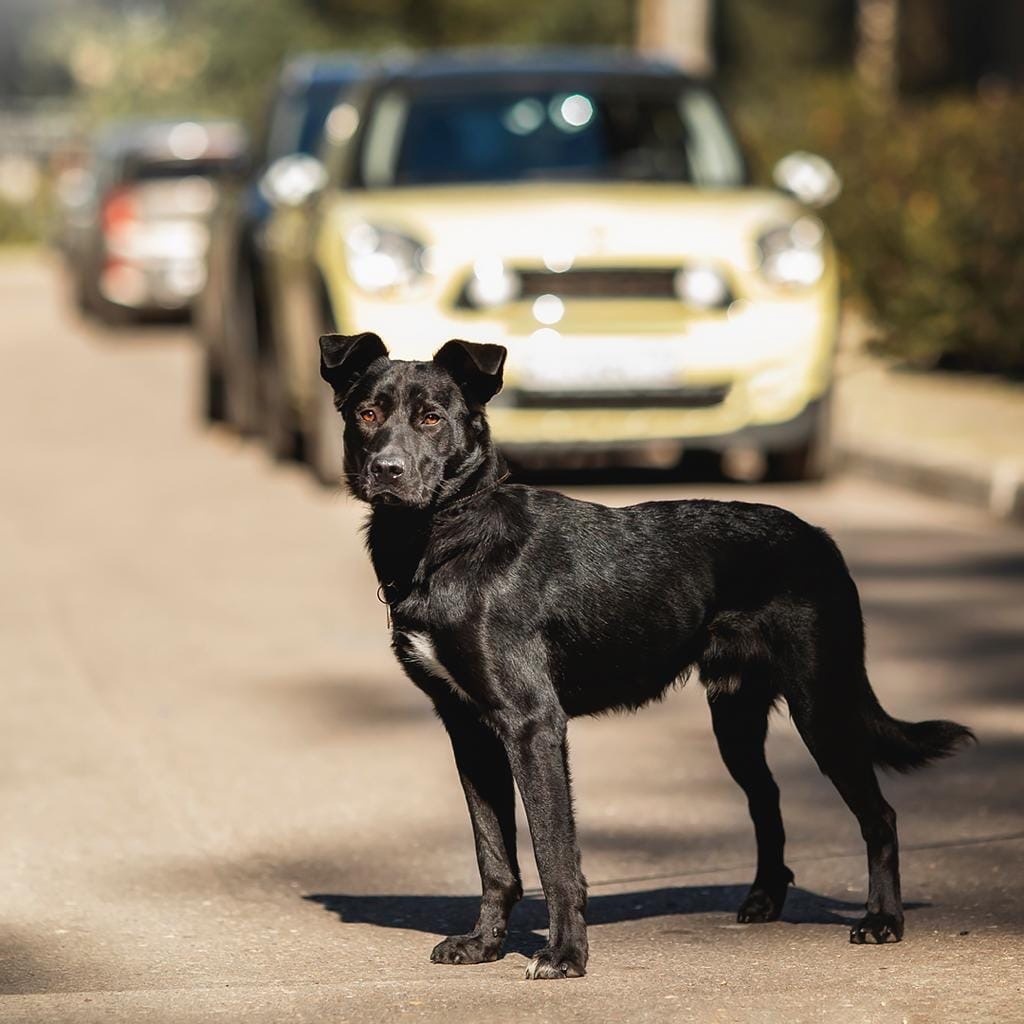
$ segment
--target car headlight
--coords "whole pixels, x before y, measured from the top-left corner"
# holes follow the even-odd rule
[[[824,227],[816,217],[804,216],[792,224],[770,230],[761,235],[758,241],[761,274],[771,282],[782,285],[810,286],[821,280],[825,267],[824,238]]]
[[[404,290],[414,285],[426,275],[425,262],[425,247],[415,240],[397,231],[364,223],[350,228],[345,238],[349,274],[359,288],[370,293]]]
[[[712,266],[697,264],[681,268],[674,276],[673,283],[674,290],[679,299],[692,306],[704,309],[722,308],[731,302],[731,295],[728,283],[719,271]]]
[[[491,308],[503,305],[516,299],[520,296],[522,284],[519,275],[506,267],[499,257],[481,257],[474,260],[473,273],[465,289],[465,297],[467,304],[479,308]]]

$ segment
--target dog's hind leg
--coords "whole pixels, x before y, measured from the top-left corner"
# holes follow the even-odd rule
[[[783,859],[785,837],[779,802],[779,791],[765,759],[765,742],[768,716],[773,697],[760,680],[747,677],[733,693],[709,692],[708,697],[714,731],[723,760],[730,774],[745,793],[755,832],[757,848],[757,869],[755,879],[737,914],[737,920],[744,923],[772,921],[780,917],[788,886],[795,878]]]
[[[847,805],[856,817],[866,844],[869,875],[867,914],[851,928],[850,941],[857,944],[899,942],[903,935],[904,919],[900,888],[898,844],[895,812],[883,797],[871,758],[868,734],[858,727],[856,717],[840,717],[836,711],[817,715],[801,701],[790,701],[793,721],[823,773],[831,780]]]
[[[515,801],[513,778],[505,750],[495,733],[481,722],[475,710],[453,696],[437,693],[435,705],[449,735],[471,818],[482,887],[482,898],[477,922],[471,933],[446,938],[434,948],[430,958],[434,963],[465,964],[497,960],[500,955],[512,908],[523,896],[516,850]]]
[[[857,764],[831,764],[825,771],[857,819],[866,844],[869,873],[869,889],[866,907],[867,914],[850,929],[850,941],[856,944],[898,942],[903,937],[904,919],[900,887],[898,841],[895,812],[882,795],[873,765],[866,757]]]

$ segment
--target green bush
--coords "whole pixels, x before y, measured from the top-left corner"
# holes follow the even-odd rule
[[[28,203],[14,203],[0,197],[0,245],[19,245],[36,243],[45,237],[51,223],[50,198],[48,189],[44,189],[40,195]]]
[[[789,90],[786,97],[739,102],[744,129],[762,171],[788,150],[799,147],[817,151],[832,161],[844,179],[844,195],[825,214],[841,254],[846,291],[879,326],[878,349],[918,365],[939,365],[1014,373],[1024,372],[1024,150],[1020,133],[1024,118],[1024,96],[1008,94],[974,97],[962,95],[892,103],[872,102],[849,77],[811,80],[805,88]]]

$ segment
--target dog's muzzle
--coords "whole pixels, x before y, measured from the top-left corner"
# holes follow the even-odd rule
[[[368,468],[369,475],[373,483],[378,486],[385,486],[398,483],[405,475],[406,471],[405,460],[400,456],[392,454],[383,454],[374,457],[369,463]]]
[[[367,464],[363,472],[363,488],[366,499],[373,504],[383,504],[401,506],[421,507],[427,504],[428,496],[423,493],[424,489],[418,474],[410,470],[407,459],[402,455],[391,452],[385,452],[374,456]]]

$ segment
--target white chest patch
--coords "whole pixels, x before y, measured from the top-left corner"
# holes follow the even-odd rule
[[[408,632],[404,634],[408,644],[408,655],[431,675],[446,682],[455,695],[466,701],[471,700],[463,689],[459,686],[451,674],[440,661],[432,639],[427,633],[419,632]]]

